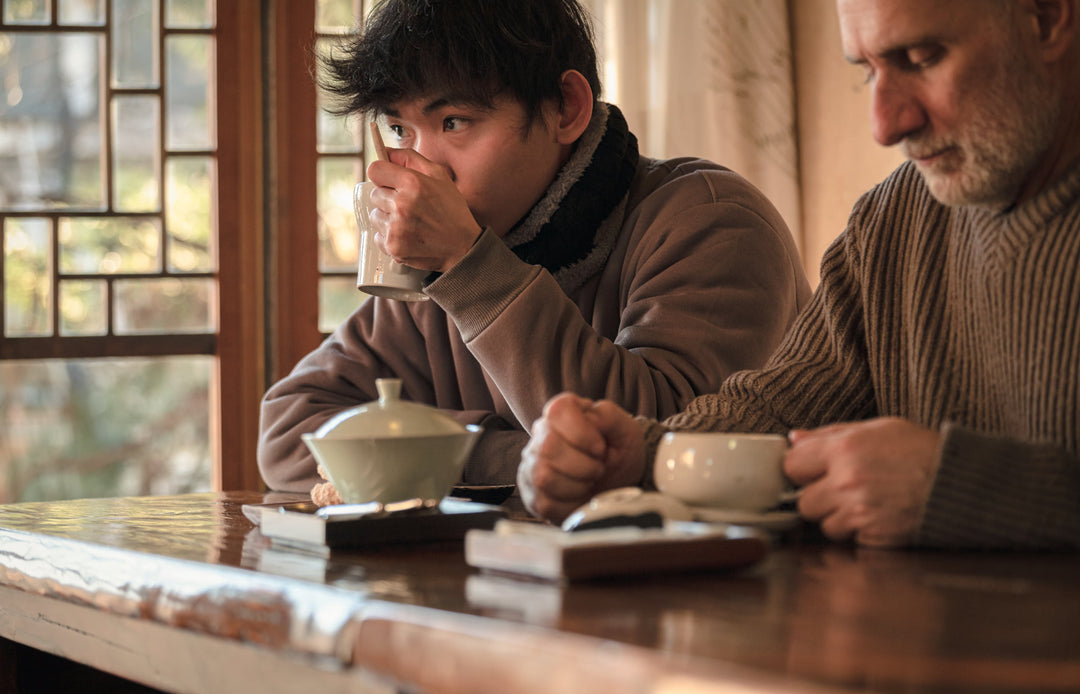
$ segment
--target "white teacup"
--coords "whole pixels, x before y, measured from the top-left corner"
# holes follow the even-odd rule
[[[654,464],[654,479],[659,490],[692,506],[759,512],[775,507],[783,500],[788,486],[781,466],[788,446],[787,437],[777,434],[703,433],[693,432],[668,432],[660,441]]]
[[[428,271],[413,268],[394,261],[393,258],[379,249],[374,240],[375,231],[371,224],[369,214],[372,207],[370,194],[375,185],[367,180],[354,186],[354,211],[360,234],[357,288],[370,295],[406,301],[420,301],[429,299],[422,291],[422,280],[428,275]]]

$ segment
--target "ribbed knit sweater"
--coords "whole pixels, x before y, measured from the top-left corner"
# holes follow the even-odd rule
[[[723,383],[719,393],[698,397],[682,412],[659,424],[647,421],[646,440],[651,454],[664,430],[777,431],[895,415],[943,433],[940,464],[916,539],[916,545],[938,547],[1080,547],[1080,163],[1033,199],[1002,213],[971,207],[948,207],[934,200],[914,166],[908,162],[857,202],[844,233],[831,245],[822,262],[821,286],[780,347],[762,370],[736,373]]]

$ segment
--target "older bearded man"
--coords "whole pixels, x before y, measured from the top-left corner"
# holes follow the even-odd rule
[[[557,521],[601,489],[631,484],[652,485],[650,461],[659,438],[668,430],[790,432],[784,471],[803,490],[797,508],[830,538],[880,546],[995,547],[1080,546],[1080,97],[1080,46],[1076,0],[837,0],[844,52],[867,73],[874,138],[882,145],[898,145],[910,160],[857,202],[847,227],[822,260],[822,284],[784,342],[762,369],[734,374],[713,394],[699,397],[682,412],[661,422],[632,418],[613,404],[566,394],[549,401],[523,457],[518,479],[527,505],[537,514]]]

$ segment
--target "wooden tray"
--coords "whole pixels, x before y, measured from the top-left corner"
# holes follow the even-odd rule
[[[770,541],[767,532],[752,528],[698,523],[669,523],[663,528],[648,529],[624,527],[568,533],[556,527],[500,519],[493,530],[470,530],[465,537],[466,563],[485,570],[522,574],[548,580],[576,580],[661,572],[724,569],[749,566],[763,559],[768,552]]]
[[[342,548],[361,548],[397,544],[457,540],[461,540],[469,529],[491,529],[499,519],[506,518],[507,512],[501,507],[448,498],[433,507],[414,511],[345,518],[323,518],[314,514],[313,510],[282,507],[264,507],[260,509],[259,530],[276,545],[285,545],[316,552]]]

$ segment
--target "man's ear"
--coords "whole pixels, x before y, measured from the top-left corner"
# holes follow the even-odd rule
[[[562,99],[562,104],[558,112],[558,118],[555,124],[555,134],[558,142],[565,145],[572,144],[578,140],[587,127],[591,119],[594,105],[594,96],[587,79],[579,72],[575,70],[567,70],[560,78],[560,87]]]
[[[1057,60],[1068,50],[1077,37],[1077,0],[1030,0],[1039,32],[1039,43],[1040,51],[1044,59],[1051,62]]]

